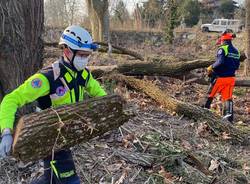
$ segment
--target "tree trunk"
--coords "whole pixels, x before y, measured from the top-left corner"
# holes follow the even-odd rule
[[[113,45],[111,45],[112,49],[112,53],[119,54],[129,55],[139,60],[144,61],[144,59],[142,55],[136,52],[119,46]],[[98,48],[98,52],[108,52],[109,46],[109,44],[104,42],[94,42],[97,44],[104,47],[102,47]],[[50,53],[46,51],[44,56],[45,58],[52,57],[59,57],[60,55],[53,50],[51,51],[54,51]],[[58,47],[58,42],[47,42],[43,45],[50,47]]]
[[[147,62],[133,63],[129,63],[111,66],[94,66],[90,67],[92,70],[92,72],[95,77],[99,77],[103,74],[109,72],[115,72],[115,71],[128,76],[134,76],[153,75],[162,76],[177,77],[182,76],[187,72],[194,69],[201,68],[208,66],[215,61],[207,59],[202,59],[204,60],[198,60],[183,62],[158,62]]]
[[[185,82],[186,84],[191,83],[197,83],[203,85],[209,85],[210,83],[205,79],[203,78],[205,77],[198,76],[194,74],[188,73],[190,74],[185,75],[186,82],[185,80]],[[242,87],[250,87],[250,79],[249,77],[247,78],[236,78],[235,82],[235,86]],[[100,72],[98,73],[96,74],[99,74],[101,72],[99,71],[96,72]],[[179,78],[181,77],[176,77]]]
[[[247,0],[245,1],[246,5],[246,17],[245,21],[246,31],[246,54],[248,59],[247,60],[245,63],[244,70],[244,74],[245,76],[249,76],[250,74],[250,0]]]
[[[74,104],[59,107],[55,109],[47,109],[43,111],[30,114],[25,116],[20,119],[16,128],[15,133],[13,147],[13,155],[17,158],[25,162],[35,160],[46,157],[52,153],[52,151],[56,151],[73,146],[82,142],[101,135],[110,130],[117,128],[128,120],[131,115],[123,109],[123,101],[120,96],[115,95],[112,95],[100,98],[95,98]]]
[[[109,18],[109,12],[108,8],[109,4],[108,5],[108,0],[104,1],[103,2],[105,3],[103,8],[104,10],[103,15],[100,15],[99,20],[100,18],[100,28],[99,32],[101,39],[102,37],[101,41],[105,42],[110,43],[110,34],[109,27],[110,23]]]
[[[205,121],[214,133],[219,136],[224,132],[230,135],[232,141],[248,145],[249,143],[249,138],[248,138],[250,134],[249,130],[243,131],[237,129],[217,115],[213,113],[207,109],[202,108],[189,103],[185,103],[177,100],[172,97],[165,92],[160,89],[155,85],[152,82],[143,80],[136,79],[132,77],[128,77],[121,75],[116,74],[116,75],[109,76],[110,79],[115,80],[122,82],[136,90],[144,92],[146,94],[164,107],[165,110],[175,112],[180,115],[184,115],[189,118],[201,121]]]
[[[116,70],[120,73],[125,75],[134,76],[152,75],[165,76],[174,77],[183,76],[185,73],[195,69],[202,68],[206,67],[212,64],[215,61],[212,59],[199,59],[191,61],[170,62],[166,61],[156,62],[145,62],[133,63],[129,63],[118,65],[114,67],[110,66],[114,71],[114,69]],[[133,53],[134,57],[137,56],[139,59],[140,55]],[[111,70],[107,67],[105,67],[105,70]],[[100,66],[98,69],[101,70]],[[95,71],[92,72],[95,73]]]
[[[117,71],[123,74],[136,76],[147,75],[154,75],[169,76],[173,77],[174,76],[180,76],[184,74],[186,72],[190,71],[194,69],[206,67],[210,65],[215,61],[211,59],[200,59],[198,60],[189,61],[183,62],[153,62],[133,63],[129,63],[123,64],[118,66]]]
[[[185,81],[184,81],[186,84],[191,83],[197,83],[203,85],[209,85],[210,83],[204,77],[190,73],[181,73],[181,75],[180,76],[176,75],[176,76],[169,74],[167,76],[176,78],[181,80],[185,79]],[[119,71],[119,66],[121,65],[112,65],[110,66],[90,66],[88,67],[95,78],[99,78],[109,73],[116,72],[114,71]],[[235,82],[235,86],[240,87],[250,87],[250,78],[236,78]],[[165,75],[161,73],[157,73],[156,70],[154,74],[156,76],[163,76]],[[125,75],[127,75],[129,76],[126,72],[121,72]],[[136,75],[132,73],[131,75],[134,76]],[[133,68],[133,65],[131,65],[131,68]],[[138,73],[136,70],[134,73]],[[145,73],[147,73],[146,70]],[[162,75],[159,75],[160,74]]]
[[[142,16],[140,11],[140,7],[139,6],[137,2],[136,7],[134,11],[135,25],[136,30],[139,31],[142,29]]]
[[[8,93],[19,85],[28,77],[32,74],[36,72],[42,65],[43,44],[42,37],[43,25],[44,19],[43,6],[44,0],[25,0],[21,1],[9,0],[0,0],[0,21],[1,25],[0,32],[0,80],[1,90],[0,92],[3,97],[7,93]]]
[[[86,2],[88,10],[89,19],[91,24],[91,29],[92,37],[94,41],[98,41],[100,40],[99,35],[99,26],[97,14],[95,12],[93,8],[92,1],[93,0],[86,0]]]
[[[142,55],[134,51],[118,46],[114,45],[112,45],[110,46],[114,49],[116,49],[111,52],[113,53],[120,54],[124,54],[132,56],[139,60],[144,61],[144,59]],[[95,42],[96,44],[106,47],[107,49],[103,48],[99,48],[98,50],[99,52],[103,52],[108,50],[108,46],[109,46],[108,43],[102,42]]]
[[[108,7],[109,5],[108,0],[86,0],[87,4],[88,10],[90,17],[92,29],[92,34],[94,42],[95,41],[104,41],[108,42],[109,40],[109,14]]]

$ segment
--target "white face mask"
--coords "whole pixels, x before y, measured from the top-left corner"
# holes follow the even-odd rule
[[[75,56],[74,61],[73,59],[73,64],[75,68],[79,71],[83,70],[87,65],[89,60],[89,57],[83,57]]]

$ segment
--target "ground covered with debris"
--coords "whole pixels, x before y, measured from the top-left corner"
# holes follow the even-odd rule
[[[214,135],[205,122],[192,120],[174,112],[167,112],[158,104],[144,94],[140,93],[135,90],[129,89],[125,86],[116,85],[106,81],[102,81],[108,92],[118,92],[124,96],[128,103],[128,106],[133,109],[136,116],[118,129],[107,133],[88,142],[72,148],[77,169],[83,183],[90,184],[126,184],[130,183],[143,184],[216,184],[246,184],[250,183],[250,150],[249,146],[233,144],[230,140],[230,135],[225,133],[219,137]],[[202,33],[198,33],[192,40],[184,39],[183,35],[177,38],[174,46],[158,45],[156,46],[145,43],[144,45],[128,47],[139,52],[147,57],[158,56],[161,58],[183,59],[188,60],[212,55],[211,49],[207,48],[211,39],[215,41],[218,35],[212,33],[201,37]],[[201,106],[203,104],[206,97],[207,86],[191,83],[187,83],[183,80],[166,77],[145,76],[143,79],[151,80],[164,91],[179,100]],[[24,164],[16,161],[12,158],[0,160],[0,184],[27,184],[34,178],[42,174],[43,172],[40,162]],[[235,126],[239,125],[242,127],[250,125],[250,93],[249,89],[236,87],[234,92],[235,116]],[[128,62],[133,59],[129,56],[112,55],[111,57],[106,54],[98,53],[92,58],[91,65],[113,65],[119,62]],[[60,51],[50,48],[46,48],[45,59],[45,65],[56,59],[50,55],[58,56]],[[218,97],[214,102],[212,108],[213,111],[220,114],[222,105]],[[206,54],[202,54],[206,49],[210,50]]]

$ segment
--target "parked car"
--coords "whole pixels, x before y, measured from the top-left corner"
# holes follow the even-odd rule
[[[201,30],[204,32],[222,32],[226,30],[226,29],[233,32],[240,32],[242,30],[243,26],[243,25],[240,20],[236,19],[214,19],[211,24],[202,24],[201,26]]]

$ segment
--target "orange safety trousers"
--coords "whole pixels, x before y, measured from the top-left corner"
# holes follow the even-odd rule
[[[235,85],[235,77],[221,77],[217,78],[215,83],[209,95],[210,98],[214,98],[217,93],[220,93],[221,95],[221,99],[223,102],[228,100],[232,99],[233,90]]]

